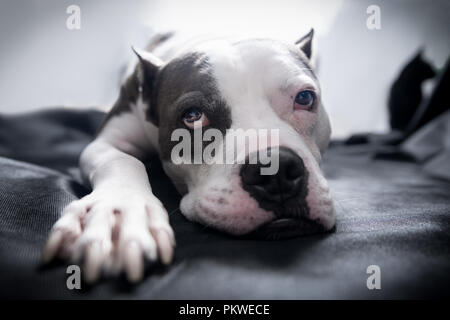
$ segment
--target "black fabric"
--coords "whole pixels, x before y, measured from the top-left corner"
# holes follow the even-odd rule
[[[280,241],[259,241],[233,238],[187,221],[177,210],[180,198],[156,161],[152,163],[151,182],[154,190],[170,213],[170,219],[176,234],[177,246],[174,263],[166,268],[157,265],[149,266],[144,283],[131,287],[121,278],[106,279],[95,286],[71,291],[66,288],[66,263],[56,263],[48,267],[39,267],[39,255],[51,227],[66,204],[90,191],[80,183],[76,159],[83,148],[91,139],[104,114],[93,111],[50,110],[33,114],[0,117],[0,298],[127,298],[150,299],[182,298],[187,299],[216,299],[243,298],[247,299],[352,298],[423,298],[449,295],[450,287],[450,183],[427,177],[415,163],[373,159],[374,150],[370,144],[347,146],[335,142],[325,156],[323,166],[332,189],[338,214],[337,230],[333,233]],[[379,265],[381,269],[381,290],[368,290],[366,268],[370,265]]]

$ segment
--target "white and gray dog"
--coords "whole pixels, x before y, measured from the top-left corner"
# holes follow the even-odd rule
[[[83,261],[85,280],[94,281],[104,272],[124,271],[131,282],[142,279],[145,259],[170,264],[174,253],[175,239],[165,208],[152,192],[146,169],[141,160],[152,154],[158,155],[166,173],[183,196],[179,208],[186,218],[234,235],[253,234],[270,238],[280,238],[331,230],[335,224],[335,212],[327,183],[320,168],[321,154],[327,146],[331,131],[327,114],[322,104],[320,87],[311,65],[311,46],[313,30],[294,44],[264,39],[199,38],[181,43],[179,37],[167,34],[154,37],[147,51],[134,50],[140,60],[122,85],[119,97],[103,124],[95,140],[86,147],[80,158],[81,172],[93,189],[91,193],[67,206],[62,216],[54,225],[43,253],[45,263],[57,257]],[[172,153],[175,143],[171,134],[181,127],[194,135],[197,130],[214,128],[226,135],[230,129],[278,129],[278,139],[269,141],[265,147],[271,157],[276,156],[278,160],[278,169],[275,174],[265,175],[261,174],[262,162],[226,164],[196,163],[174,163]],[[262,151],[258,149],[243,152],[248,160],[252,154]],[[227,148],[225,139],[220,147]]]

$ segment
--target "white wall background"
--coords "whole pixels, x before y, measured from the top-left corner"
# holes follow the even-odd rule
[[[62,105],[85,107],[111,104],[117,96],[121,72],[131,57],[130,45],[144,45],[148,30],[145,25],[158,29],[181,29],[186,31],[232,33],[273,37],[293,41],[313,27],[316,31],[319,72],[326,105],[331,117],[335,136],[341,137],[357,131],[383,131],[387,129],[386,104],[388,88],[404,62],[421,46],[426,46],[426,56],[439,67],[443,66],[450,52],[450,1],[401,0],[391,1],[369,0],[230,0],[226,1],[202,0],[127,0],[59,0],[0,0],[0,112],[12,113],[34,110],[43,106]],[[81,30],[71,31],[66,28],[66,9],[71,3],[81,6]],[[380,5],[382,30],[371,31],[366,28],[366,8],[371,4]]]

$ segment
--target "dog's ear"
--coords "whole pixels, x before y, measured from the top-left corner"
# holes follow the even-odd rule
[[[143,86],[150,84],[154,81],[156,75],[163,63],[160,59],[151,53],[146,51],[141,50],[134,47],[132,47],[133,52],[135,53],[138,58],[139,62],[138,71],[139,72],[138,76],[139,84]]]
[[[308,34],[307,34],[295,42],[295,43],[304,53],[308,59],[311,59],[312,55],[312,42],[314,33],[314,29],[311,29]]]
[[[150,107],[147,113],[148,119],[158,127],[158,120],[156,106],[150,106],[155,82],[158,72],[161,68],[164,62],[151,53],[147,51],[145,51],[132,47],[133,52],[135,53],[138,58],[139,62],[136,68],[136,74],[138,85],[138,89],[142,96],[143,100],[147,102]]]

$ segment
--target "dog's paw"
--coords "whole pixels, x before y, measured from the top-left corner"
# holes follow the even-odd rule
[[[42,259],[45,264],[56,257],[71,260],[76,263],[82,262],[84,279],[88,282],[93,282],[97,280],[103,271],[110,272],[117,272],[124,271],[131,282],[139,281],[143,277],[144,267],[144,258],[153,261],[159,259],[163,264],[168,264],[172,261],[175,243],[173,231],[169,224],[168,215],[160,201],[151,194],[145,196],[120,194],[116,192],[94,192],[89,195],[68,205],[63,212],[62,216],[54,225],[42,254]]]

